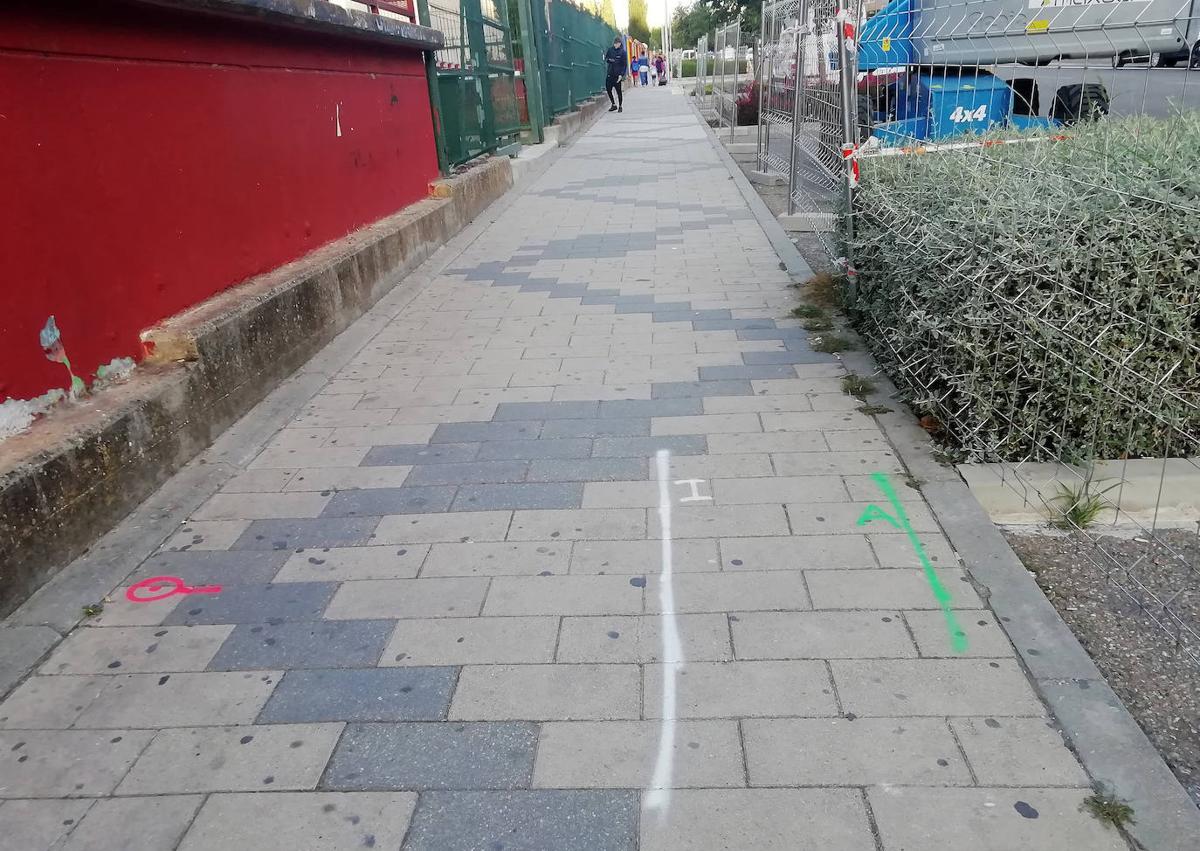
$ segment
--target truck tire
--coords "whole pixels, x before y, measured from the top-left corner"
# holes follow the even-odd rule
[[[1009,80],[1009,85],[1013,92],[1012,115],[1036,116],[1040,114],[1040,101],[1038,84],[1035,78],[1029,77],[1018,77]]]
[[[1072,124],[1082,121],[1096,120],[1109,113],[1109,96],[1102,83],[1091,82],[1061,86],[1056,92],[1051,110],[1051,118],[1066,124]]]
[[[1127,57],[1123,54],[1117,54],[1112,57],[1112,68],[1123,68],[1127,63]]]

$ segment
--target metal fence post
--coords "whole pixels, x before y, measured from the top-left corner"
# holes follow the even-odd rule
[[[851,38],[857,35],[858,16],[851,18],[848,9],[840,7],[837,14],[837,47],[838,51],[841,93],[844,176],[844,235],[843,246],[847,271],[847,293],[851,304],[856,296],[851,242],[854,234],[853,202],[857,175],[856,149],[857,145],[857,96],[856,52],[847,37],[847,28],[852,33]]]
[[[738,53],[740,45],[740,20],[739,24],[735,30],[734,49],[734,68],[733,91],[731,99],[730,136],[731,143],[735,141],[738,122],[737,109],[737,103],[739,66]]]
[[[759,105],[757,121],[757,149],[758,167],[760,171],[765,172],[766,168],[764,156],[764,132],[767,133],[769,141],[769,126],[764,130],[764,99],[767,65],[764,47],[766,43],[766,36],[767,30],[766,23],[768,18],[767,9],[765,3],[760,12],[760,31],[759,48],[756,52],[755,63],[759,67],[755,75],[759,86]],[[773,16],[774,6],[770,6]]]
[[[546,120],[543,102],[543,81],[541,59],[534,30],[531,0],[517,0],[524,67],[524,79],[526,91],[527,107],[530,119],[530,128],[536,143],[544,142],[544,124]]]
[[[803,72],[803,58],[801,52],[802,45],[803,17],[798,17],[795,40],[796,50],[796,72],[793,87],[792,130],[790,136],[789,167],[789,184],[787,204],[788,215],[795,215],[795,195],[797,164],[797,138],[799,131],[801,96],[801,79]],[[802,0],[800,5],[801,15],[806,11],[806,0]]]

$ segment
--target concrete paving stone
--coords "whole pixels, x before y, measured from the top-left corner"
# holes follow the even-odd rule
[[[645,788],[654,782],[662,724],[655,721],[579,721],[543,723],[533,774],[533,786],[544,788]],[[733,721],[683,721],[676,726],[671,746],[672,759],[671,788],[704,787],[739,787],[745,784],[741,744],[737,724]]]
[[[802,575],[795,573],[777,572],[716,573],[700,572],[678,574],[672,580],[675,612],[723,612],[807,610],[811,608]],[[661,577],[656,574],[648,575],[645,601],[647,614],[661,612]]]
[[[505,402],[497,405],[494,417],[495,422],[516,420],[521,421],[548,421],[562,419],[586,419],[596,417],[600,404],[595,401],[580,401],[578,402]],[[606,345],[603,354],[607,353]]]
[[[95,797],[110,794],[154,735],[150,730],[51,730],[5,731],[0,735],[0,798],[72,797]]]
[[[775,536],[788,534],[788,519],[781,505],[734,505],[717,507],[705,502],[677,506],[671,513],[671,534],[684,538],[728,537],[733,535],[754,536]],[[661,523],[658,511],[650,511],[649,538],[661,538]]]
[[[550,482],[561,481],[586,482],[640,478],[644,478],[647,470],[647,460],[643,458],[589,458],[572,460],[535,460],[530,463],[527,480],[531,482],[545,481]]]
[[[747,365],[800,364],[835,362],[835,360],[831,355],[805,350],[769,351],[749,351],[743,350],[743,362]]]
[[[796,377],[796,370],[792,366],[784,364],[740,365],[700,367],[700,380],[761,379],[784,379]]]
[[[662,544],[657,540],[617,541],[576,541],[572,549],[571,574],[629,574],[646,575],[662,571]],[[719,569],[715,541],[710,539],[677,539],[672,542],[672,567],[675,572],[714,571]]]
[[[695,456],[672,456],[669,460],[672,481],[691,478],[710,479],[744,476],[749,477],[763,477],[775,475],[771,463],[770,456],[766,454],[735,454]],[[656,472],[652,467],[650,473],[653,477]]]
[[[1120,834],[1086,812],[1080,805],[1090,790],[1018,788],[942,789],[890,786],[868,789],[867,793],[884,849],[917,849],[970,848],[974,851],[1062,851],[1071,847],[1095,851],[1123,851],[1127,846]]]
[[[515,615],[564,615],[641,614],[643,606],[642,602],[644,578],[620,576],[580,576],[500,576],[492,580],[483,613],[490,616]]]
[[[823,432],[831,450],[836,451],[887,451],[892,447],[886,437],[876,428],[861,428],[849,430],[833,430],[827,429]]]
[[[806,568],[837,569],[859,569],[876,567],[874,555],[865,536],[824,535],[757,537],[734,537],[721,539],[721,569],[727,571],[799,570]]]
[[[522,440],[496,441],[481,444],[478,456],[479,460],[524,460],[586,458],[591,455],[593,442],[589,439],[578,438],[573,439]]]
[[[738,331],[758,329],[775,329],[775,322],[770,319],[733,319],[729,320],[714,320],[698,321],[693,324],[696,331],[718,331],[729,330]]]
[[[309,583],[271,583],[259,585],[249,583],[224,587],[217,593],[191,594],[164,619],[164,624],[171,625],[257,623],[276,619],[284,621],[313,621],[321,618],[322,613],[334,594],[337,586],[331,582],[313,582]]]
[[[336,491],[363,488],[381,488],[398,487],[407,482],[413,466],[376,466],[372,467],[329,468],[306,468],[298,470],[295,475],[284,489],[285,493],[308,491]]]
[[[235,520],[233,521],[188,521],[162,545],[162,549],[170,551],[197,551],[226,550],[235,544],[253,521]]]
[[[210,670],[248,670],[335,667],[370,667],[378,661],[395,621],[385,620],[321,620],[312,622],[243,624],[236,627],[210,664]]]
[[[258,469],[241,472],[222,486],[221,491],[225,493],[279,493],[297,472],[293,469]]]
[[[581,483],[557,482],[553,483],[524,483],[464,485],[460,487],[450,510],[459,511],[513,509],[571,509],[581,507],[584,485]]]
[[[757,851],[860,851],[874,847],[874,841],[861,794],[855,789],[697,789],[672,792],[669,808],[653,809],[653,792],[643,793],[645,812],[641,822],[641,851],[711,851],[715,849],[753,849]]]
[[[490,512],[461,512],[442,514],[384,517],[375,532],[374,544],[397,544],[486,541],[500,541],[504,539],[512,519],[512,511],[494,511]]]
[[[360,447],[369,447],[385,445],[402,445],[426,442],[445,442],[430,439],[441,425],[427,424],[391,424],[370,426],[347,426],[335,428],[328,437],[325,446]]]
[[[536,420],[509,420],[496,422],[456,423],[440,424],[428,442],[432,444],[465,443],[504,440],[531,440],[540,437],[543,422]]]
[[[341,468],[358,466],[367,453],[367,447],[306,447],[302,449],[283,448],[265,449],[250,463],[250,469],[278,468],[287,469],[329,467]]]
[[[775,432],[767,433],[718,434],[709,436],[708,441],[709,451],[715,454],[740,453],[788,453],[807,452],[824,454],[829,450],[821,432]]]
[[[887,501],[882,499],[872,503],[790,503],[786,505],[793,534],[862,534],[868,531],[877,534],[904,534],[903,530],[892,526],[890,522],[876,517],[860,527],[858,523],[869,506],[875,506],[890,514],[894,513]],[[916,533],[939,533],[940,528],[929,509],[922,503],[906,501],[903,505],[909,524]]]
[[[288,793],[223,793],[209,796],[178,851],[226,851],[252,848],[256,851],[292,851],[301,847],[307,851],[342,851],[349,848],[400,848],[418,797],[410,793],[353,792],[292,792]]]
[[[643,480],[637,481],[590,482],[584,485],[582,504],[583,508],[628,508],[639,507],[644,508],[657,507],[659,502],[659,484],[655,481]]]
[[[56,851],[111,851],[115,849],[175,849],[203,801],[202,795],[116,798],[104,799],[96,802],[65,843],[54,847]]]
[[[677,671],[675,676],[676,698],[675,715],[679,718],[715,718],[838,715],[838,710],[824,661],[780,661],[690,662]],[[643,716],[647,718],[661,718],[664,675],[670,669],[663,665],[645,665],[644,670]]]
[[[631,719],[640,717],[641,673],[637,665],[593,664],[552,664],[548,665],[471,665],[463,667],[448,716],[453,720],[586,720]]]
[[[796,411],[792,412],[763,412],[761,416],[763,430],[767,432],[792,431],[810,431],[837,432],[846,430],[879,433],[871,418],[856,411]],[[850,447],[836,447],[831,444],[831,448],[850,450]],[[888,446],[876,447],[888,449]]]
[[[880,564],[884,567],[904,567],[917,568],[922,566],[920,559],[907,537],[888,534],[869,534],[867,537]],[[935,567],[949,567],[958,566],[960,562],[949,542],[943,534],[925,533],[920,536],[922,547],[927,557]]]
[[[841,392],[841,377],[806,377],[802,376],[798,378],[751,380],[753,394],[762,396],[830,393]],[[840,364],[835,364],[834,368],[840,372],[845,370]],[[801,372],[804,368],[798,368],[797,372]]]
[[[559,662],[646,663],[663,661],[663,618],[656,616],[610,616],[595,617],[563,617],[556,658]],[[727,618],[720,614],[677,615],[675,622],[683,657],[672,661],[697,661],[728,660],[732,658]]]
[[[945,615],[940,611],[907,611],[904,615],[922,657],[952,657],[963,656],[981,658],[1010,658],[1016,653],[1004,630],[997,623],[992,611],[985,610],[959,610],[954,613],[960,628],[967,640],[967,648],[959,653],[953,647]]]
[[[449,723],[354,724],[348,727],[332,758],[326,774],[325,785],[334,789],[422,789],[513,789],[529,787],[538,740],[538,728],[535,724],[509,722],[495,723]]]
[[[776,474],[784,476],[831,475],[858,475],[881,471],[896,473],[901,471],[900,461],[890,452],[856,452],[772,451],[771,456]]]
[[[715,397],[703,399],[704,415],[718,415],[788,411],[812,411],[812,406],[808,396],[803,394],[790,395]]]
[[[773,327],[750,329],[737,329],[736,334],[737,340],[776,340],[793,339],[801,341],[807,341],[810,333],[801,328]]]
[[[788,477],[771,477],[715,479],[711,486],[716,505],[735,505],[798,502],[837,502],[848,501],[848,496],[839,477],[823,476],[810,476]]]
[[[294,550],[298,548],[327,547],[360,545],[367,543],[379,522],[379,517],[323,517],[314,519],[276,520],[257,520],[250,523],[230,548],[236,550]]]
[[[164,576],[177,576],[190,586],[207,585],[257,584],[269,582],[288,558],[288,553],[267,551],[218,551],[157,552],[147,559],[125,580],[125,584],[132,584],[151,577]]]
[[[652,420],[652,433],[657,436],[664,435],[700,435],[726,433],[749,433],[762,430],[756,413],[739,414],[657,417]]]
[[[841,700],[846,711],[862,716],[901,715],[987,715],[1040,716],[1045,712],[1016,660],[934,659],[912,660],[837,660],[830,662]]]
[[[334,493],[322,516],[327,517],[370,516],[435,513],[448,510],[456,494],[456,486],[429,486],[351,490]]]
[[[560,619],[556,615],[544,617],[484,617],[465,619],[412,619],[399,621],[379,664],[383,666],[516,664],[527,663],[550,663],[553,659]]]
[[[449,667],[288,670],[257,719],[257,723],[296,723],[330,721],[366,722],[436,721],[445,717],[456,678],[456,669]]]
[[[773,787],[800,786],[856,786],[893,784],[931,786],[973,786],[972,778],[944,718],[788,718],[784,719],[748,719],[742,723],[750,785]]]
[[[488,404],[502,404],[524,402],[550,402],[555,390],[550,387],[521,387],[523,388],[479,389],[465,389],[458,392],[453,400],[455,405]]]
[[[940,604],[935,596],[932,583],[923,570],[915,569],[892,568],[871,570],[807,570],[805,573],[814,609],[878,609],[892,607],[902,609],[940,609]],[[955,568],[936,568],[934,572],[943,587],[951,596],[951,606],[964,609],[982,608],[983,604],[962,570]]]
[[[293,425],[300,427],[332,427],[377,426],[387,425],[393,418],[395,411],[383,409],[346,409],[340,406],[347,404],[357,404],[357,400],[350,396],[317,396],[293,421]],[[319,407],[313,407],[313,403],[319,403]],[[339,407],[332,407],[336,403]]]
[[[59,645],[40,669],[41,674],[73,675],[153,672],[202,671],[232,630],[233,626],[195,626],[167,628],[147,627],[84,627],[73,632]]]
[[[242,791],[314,790],[344,725],[339,723],[209,727],[185,727],[160,731],[116,790],[122,795]]]
[[[916,657],[916,651],[899,613],[892,611],[854,612],[752,612],[738,613],[730,624],[737,659],[823,659],[846,658],[895,658]]]
[[[60,842],[81,820],[96,801],[88,799],[32,799],[28,800],[12,800],[0,804],[0,851],[48,851],[60,847]]]
[[[475,484],[515,482],[524,482],[531,463],[525,461],[481,461],[453,464],[425,465],[413,468],[405,483],[409,486],[426,485]]]
[[[606,400],[600,402],[597,414],[599,418],[654,418],[680,416],[694,416],[702,413],[701,399],[684,398],[656,399],[649,400]]]
[[[356,406],[356,410],[388,409],[394,411],[403,405],[426,406],[445,406],[467,404],[477,400],[473,398],[465,399],[460,398],[462,394],[455,386],[425,386],[416,390],[410,389],[406,390],[390,389],[385,392],[365,393]],[[482,402],[491,401],[484,396],[477,399]]]
[[[591,539],[610,540],[644,539],[646,535],[646,511],[639,509],[581,509],[577,510],[537,510],[515,511],[507,537],[509,541],[587,540]]]
[[[547,439],[558,438],[639,437],[648,437],[650,433],[650,419],[645,417],[636,417],[622,418],[612,417],[607,418],[573,419],[560,419],[547,422],[542,431],[542,437]]]
[[[22,682],[0,705],[0,729],[65,729],[71,726],[82,712],[93,702],[112,681],[111,677],[93,676],[44,676],[34,675]]]
[[[856,410],[863,405],[863,401],[839,391],[819,392],[806,394],[814,411],[843,411]]]
[[[362,461],[362,466],[393,466],[398,465],[415,466],[433,464],[448,464],[474,461],[479,451],[479,443],[445,443],[434,445],[420,444],[375,446],[366,451]]]
[[[638,839],[638,795],[633,790],[519,790],[515,791],[438,791],[422,794],[403,851],[475,851],[479,849],[503,849],[507,851],[546,851],[550,849],[569,849],[573,851],[636,851]]]
[[[731,379],[727,380],[704,380],[693,382],[655,382],[652,387],[651,398],[655,400],[686,398],[701,398],[719,396],[738,396],[749,395],[753,392],[749,380],[743,379]]]
[[[488,579],[481,577],[461,577],[457,578],[431,578],[384,580],[371,580],[343,583],[327,609],[326,617],[333,619],[472,617],[479,615],[488,586]]]
[[[278,671],[257,670],[253,673],[223,672],[152,674],[134,674],[112,677],[106,687],[79,715],[74,726],[81,729],[140,728],[147,729],[178,726],[250,723],[262,708],[279,678]]]
[[[981,786],[1070,786],[1086,788],[1091,785],[1090,779],[1067,746],[1063,736],[1049,719],[1041,718],[951,718],[950,724]]]
[[[406,406],[397,410],[390,420],[390,424],[434,424],[446,422],[475,422],[491,420],[496,414],[497,404],[479,404],[426,406]],[[355,413],[365,414],[374,412],[360,411]]]
[[[430,547],[424,543],[399,547],[395,545],[353,547],[323,548],[293,553],[274,578],[275,583],[300,582],[336,582],[352,580],[415,578]]]

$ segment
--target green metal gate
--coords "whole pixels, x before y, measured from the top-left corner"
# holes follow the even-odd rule
[[[557,115],[570,111],[587,99],[603,91],[605,74],[603,55],[618,32],[594,14],[563,0],[532,1],[531,8],[539,61],[543,69],[544,90],[542,122],[547,125]]]

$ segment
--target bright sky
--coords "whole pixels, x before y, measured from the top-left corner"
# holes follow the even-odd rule
[[[672,12],[676,6],[680,5],[680,0],[647,0],[648,14],[648,24],[653,28],[661,27],[664,21],[664,11],[668,9]],[[614,11],[619,26],[625,29],[628,25],[628,0],[614,0]]]

